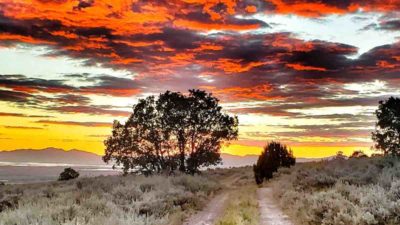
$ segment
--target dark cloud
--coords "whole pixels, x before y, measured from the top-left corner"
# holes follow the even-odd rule
[[[51,93],[64,93],[75,90],[70,86],[64,84],[64,80],[48,80],[37,78],[29,78],[22,75],[0,75],[0,87],[10,88],[11,89],[28,93],[32,93],[40,91]]]
[[[89,97],[84,96],[80,95],[69,94],[65,94],[63,95],[59,95],[54,98],[54,102],[55,101],[62,104],[76,104],[85,105],[89,103],[91,101]]]
[[[94,2],[94,0],[79,0],[78,3],[79,4],[72,9],[79,10],[92,6]]]
[[[10,91],[4,90],[0,90],[0,100],[3,101],[13,102],[20,103],[24,103],[30,101],[28,100],[32,95],[22,92]]]
[[[0,116],[5,117],[18,117],[35,118],[50,118],[53,116],[43,115],[31,115],[19,113],[12,113],[4,112],[0,112]]]
[[[20,126],[2,126],[8,129],[15,129],[30,130],[40,130],[45,128],[40,127],[36,127]]]

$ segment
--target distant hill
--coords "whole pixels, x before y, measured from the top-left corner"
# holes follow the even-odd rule
[[[45,163],[64,164],[87,165],[105,165],[100,156],[95,154],[79,150],[74,149],[65,151],[66,150],[55,148],[47,148],[45,149],[34,150],[32,149],[22,149],[11,151],[0,151],[0,162],[23,163]],[[253,165],[257,161],[258,155],[254,155],[238,156],[225,153],[222,153],[221,156],[223,164],[218,166],[219,167],[227,168],[228,167],[237,167]],[[319,161],[322,159],[312,159],[298,158],[296,162],[304,162]]]
[[[218,166],[219,167],[227,168],[230,167],[236,167],[247,166],[255,164],[258,158],[258,155],[251,155],[241,156],[233,155],[225,153],[222,153],[221,156],[223,164]]]
[[[0,162],[26,163],[53,163],[66,164],[89,165],[105,165],[100,156],[95,154],[75,149],[66,151],[62,149],[54,148],[47,148],[45,149],[36,150],[28,149],[22,149],[11,151],[4,151],[0,152]]]

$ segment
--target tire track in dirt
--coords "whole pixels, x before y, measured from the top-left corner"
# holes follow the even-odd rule
[[[294,225],[289,219],[289,217],[285,214],[284,214],[280,208],[276,203],[274,198],[273,197],[273,193],[271,188],[269,187],[265,187],[257,189],[257,195],[259,203],[260,217],[260,225]]]
[[[225,192],[218,195],[212,199],[202,211],[200,211],[189,218],[184,224],[185,225],[213,225],[219,217],[223,212],[225,208],[226,204],[225,203],[227,199],[229,194]]]
[[[223,186],[225,186],[223,191],[219,194],[212,198],[210,202],[200,211],[186,219],[183,225],[213,225],[223,213],[226,207],[226,203],[228,198],[231,191],[230,190],[235,188],[235,184],[240,178],[240,174],[235,174],[228,178],[222,181]]]

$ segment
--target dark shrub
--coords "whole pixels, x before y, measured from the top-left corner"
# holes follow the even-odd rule
[[[4,200],[0,201],[0,212],[5,211],[3,210],[17,208],[18,204],[19,198],[18,196],[12,196]]]
[[[73,169],[71,168],[65,168],[63,172],[60,175],[58,180],[61,181],[74,179],[78,177],[79,177],[79,173]]]
[[[354,151],[350,157],[351,158],[364,158],[368,157],[363,151],[359,150],[355,151]]]
[[[264,149],[264,150],[257,160],[257,164],[253,166],[254,175],[257,184],[261,184],[264,179],[271,179],[273,176],[273,172],[277,172],[278,168],[283,167],[289,167],[295,164],[295,158],[294,158],[291,150],[287,148],[288,147],[277,142],[270,142]]]

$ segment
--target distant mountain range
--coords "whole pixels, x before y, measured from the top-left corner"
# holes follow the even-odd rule
[[[31,149],[21,149],[10,151],[0,151],[0,162],[17,163],[26,163],[49,164],[62,164],[85,165],[105,165],[100,156],[95,154],[79,150],[74,149],[70,150],[66,150],[55,148],[48,148],[44,149],[35,150]],[[254,155],[238,156],[225,153],[222,153],[221,156],[223,164],[218,167],[236,167],[252,165],[257,161],[258,155]],[[322,159],[303,159],[301,158],[296,160],[299,162],[317,161]]]
[[[4,151],[0,152],[0,162],[25,163],[43,163],[66,164],[89,165],[102,165],[106,164],[102,161],[101,156],[91,153],[79,150],[74,149],[65,151],[66,150],[55,148],[48,148],[44,149],[35,150],[31,149],[21,149],[10,151]]]

